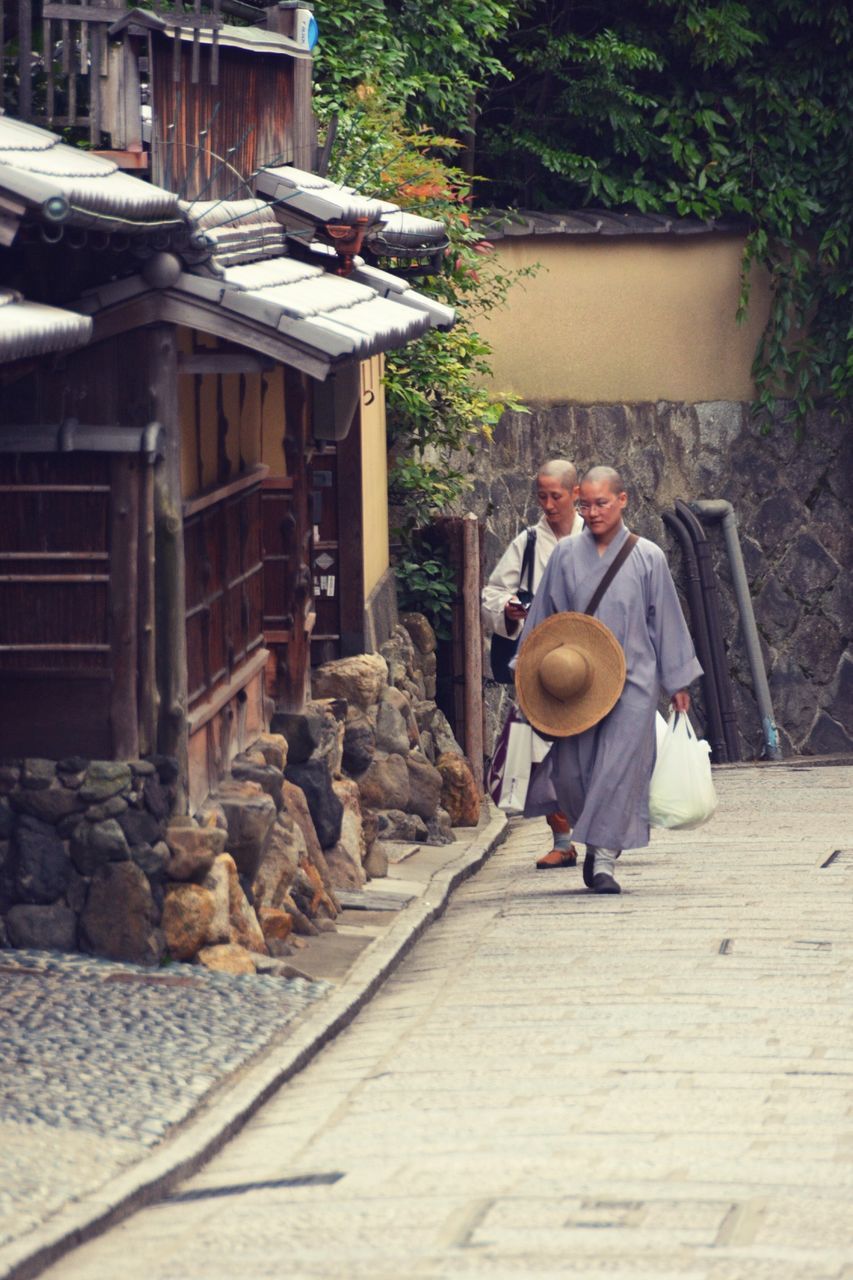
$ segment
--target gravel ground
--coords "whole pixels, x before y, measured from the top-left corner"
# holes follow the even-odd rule
[[[263,976],[232,976],[181,966],[158,971],[76,955],[8,950],[0,955],[0,1245],[24,1233],[59,1205],[101,1185],[125,1165],[139,1158],[189,1115],[213,1087],[252,1058],[330,988],[328,983]]]

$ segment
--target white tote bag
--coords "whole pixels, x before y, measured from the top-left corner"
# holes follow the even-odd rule
[[[672,712],[663,733],[658,730],[657,758],[650,785],[649,800],[649,816],[652,825],[667,828],[687,829],[699,827],[708,821],[717,807],[717,799],[711,774],[710,747],[706,741],[698,739],[686,714]]]
[[[512,707],[496,747],[495,754],[487,783],[487,788],[497,806],[506,812],[519,813],[524,810],[532,767],[546,758],[552,744],[543,738],[522,718],[519,709]]]

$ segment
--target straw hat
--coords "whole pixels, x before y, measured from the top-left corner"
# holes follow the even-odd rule
[[[523,714],[537,731],[553,737],[564,737],[579,734],[599,722],[615,705],[624,687],[626,668],[624,653],[614,634],[595,617],[575,612],[563,612],[548,617],[534,629],[521,646],[515,672],[516,690]]]

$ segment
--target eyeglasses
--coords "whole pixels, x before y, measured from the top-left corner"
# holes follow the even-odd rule
[[[595,499],[590,502],[584,501],[579,501],[574,504],[576,510],[579,514],[584,515],[588,514],[591,509],[602,511],[607,510],[612,504],[614,499]]]

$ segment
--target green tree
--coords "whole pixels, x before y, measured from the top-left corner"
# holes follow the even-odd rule
[[[753,261],[766,265],[773,288],[772,315],[756,356],[754,371],[762,407],[773,414],[780,396],[792,397],[795,418],[802,419],[818,398],[847,398],[851,387],[851,265],[850,260],[853,27],[848,6],[835,0],[598,0],[582,5],[553,0],[525,0],[519,29],[506,36],[497,54],[511,76],[485,97],[479,129],[479,167],[491,181],[483,192],[489,203],[521,204],[538,208],[595,204],[708,218],[739,214],[748,229],[743,279]]]

